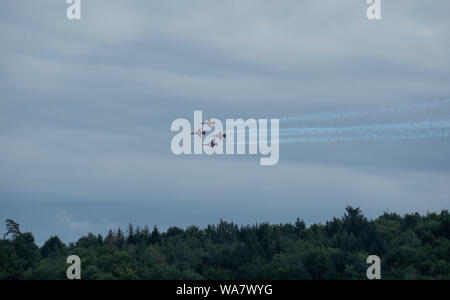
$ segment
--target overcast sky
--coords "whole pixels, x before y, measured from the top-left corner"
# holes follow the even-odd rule
[[[281,144],[279,164],[271,167],[260,166],[258,156],[174,156],[170,149],[172,121],[177,118],[193,119],[193,110],[202,110],[205,118],[285,118],[316,114],[388,109],[450,99],[450,1],[382,0],[382,21],[368,21],[366,0],[246,0],[130,1],[108,0],[82,1],[82,20],[73,22],[66,19],[66,1],[43,1],[4,0],[0,7],[0,222],[9,217],[20,223],[24,231],[33,231],[39,244],[56,233],[66,242],[72,242],[91,231],[104,234],[108,229],[126,225],[130,221],[138,225],[157,225],[164,230],[170,226],[206,225],[223,219],[243,224],[267,221],[274,223],[294,221],[298,216],[308,222],[321,222],[343,214],[346,205],[360,206],[368,217],[375,217],[384,211],[399,213],[437,211],[450,208],[450,138],[355,141]],[[280,127],[334,127],[450,119],[450,104],[423,109],[406,109],[361,117],[280,124]]]

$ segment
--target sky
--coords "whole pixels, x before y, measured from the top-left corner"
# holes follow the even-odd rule
[[[450,117],[450,18],[450,1],[382,0],[382,20],[368,20],[366,0],[244,0],[133,1],[115,0],[81,1],[81,21],[71,21],[66,18],[67,1],[40,1],[6,0],[0,6],[0,223],[9,218],[19,223],[23,231],[32,231],[40,245],[52,235],[57,235],[65,242],[73,242],[89,232],[106,234],[109,228],[125,227],[129,222],[139,225],[157,225],[164,230],[171,226],[207,225],[223,219],[245,225],[261,222],[282,223],[303,219],[309,224],[342,216],[347,205],[360,207],[368,218],[374,218],[386,211],[400,213],[436,211],[450,208],[450,125],[428,128],[438,120],[447,122]],[[295,142],[280,144],[280,162],[273,166],[260,166],[258,156],[176,156],[171,152],[170,143],[175,134],[169,129],[173,120],[180,118],[193,120],[194,110],[202,110],[205,118],[280,119],[281,131],[292,128],[296,131]],[[304,139],[311,130],[331,133],[316,139]],[[427,129],[401,129],[417,123],[426,124]],[[390,124],[387,133],[372,126]],[[346,133],[338,138],[333,134],[343,128]]]

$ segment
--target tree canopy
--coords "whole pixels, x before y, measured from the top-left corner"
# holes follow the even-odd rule
[[[210,225],[202,229],[196,226],[185,228],[172,227],[161,233],[156,225],[152,230],[147,226],[141,227],[130,224],[124,233],[123,229],[110,230],[105,237],[92,233],[67,246],[56,236],[51,237],[41,248],[37,247],[32,234],[20,232],[18,224],[11,220],[6,220],[6,234],[0,242],[0,279],[65,279],[67,255],[78,255],[82,261],[82,279],[92,280],[99,279],[284,279],[292,280],[303,279],[342,279],[355,280],[366,279],[367,258],[370,254],[382,257],[382,279],[450,279],[450,214],[445,210],[440,213],[429,213],[423,216],[416,213],[402,216],[392,213],[385,213],[374,220],[368,220],[358,208],[347,207],[343,217],[334,219],[322,224],[307,225],[300,218],[293,224],[288,223],[272,225],[265,223],[243,226],[221,220],[218,224]]]

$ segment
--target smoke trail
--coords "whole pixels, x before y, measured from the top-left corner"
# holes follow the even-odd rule
[[[365,134],[385,132],[400,132],[410,130],[422,130],[431,129],[450,128],[450,119],[442,119],[440,120],[431,120],[415,122],[390,123],[386,124],[377,124],[353,126],[335,127],[301,127],[281,128],[279,135],[281,136],[304,135],[318,135],[349,134]],[[263,133],[270,133],[270,130],[260,130],[258,131],[249,130],[249,135],[254,136]],[[238,131],[237,134],[245,134],[245,131]]]
[[[280,129],[279,135],[281,138],[280,143],[309,143],[326,142],[349,141],[365,141],[388,140],[420,139],[446,137],[450,136],[450,119],[443,119],[441,120],[435,120],[415,122],[411,122],[384,124],[363,125],[359,126],[335,127],[296,128],[288,128]],[[257,136],[257,132],[250,132],[251,135]],[[247,140],[244,144],[250,144]]]
[[[296,127],[280,128],[279,136],[281,137],[280,143],[331,142],[336,141],[354,141],[387,140],[422,139],[429,138],[450,137],[450,119],[442,119],[414,122],[393,123],[335,127]],[[279,120],[284,122],[307,121],[322,121],[373,116],[386,113],[400,113],[414,111],[420,111],[426,109],[439,108],[444,105],[450,104],[450,99],[447,99],[417,104],[403,105],[394,107],[359,111],[311,114],[303,116],[286,118]],[[250,137],[263,133],[269,135],[270,130],[264,131],[257,131],[247,130]],[[245,131],[237,130],[237,134],[246,134]]]
[[[319,143],[338,142],[361,141],[372,141],[405,140],[430,139],[433,138],[445,138],[450,136],[450,129],[444,129],[440,131],[433,130],[429,130],[420,132],[406,132],[401,134],[397,133],[374,134],[370,135],[352,136],[337,136],[303,137],[283,139],[279,140],[281,144],[304,143]]]
[[[414,111],[418,111],[422,110],[427,109],[437,108],[444,105],[450,104],[450,99],[443,100],[439,100],[416,104],[412,104],[396,106],[392,107],[357,111],[337,112],[309,114],[302,116],[287,117],[279,120],[282,122],[293,122],[316,121],[325,121],[342,119],[351,118],[355,118],[368,117],[375,116],[379,114],[392,113],[401,113]]]
[[[436,120],[415,122],[396,123],[386,124],[361,125],[359,126],[333,127],[298,128],[288,128],[280,129],[280,136],[301,135],[329,135],[350,134],[362,134],[398,132],[402,132],[414,130],[420,130],[450,128],[450,119],[444,119],[440,120]]]
[[[279,144],[307,143],[319,143],[340,142],[363,141],[380,141],[403,140],[416,140],[421,139],[444,138],[450,137],[450,128],[445,128],[439,131],[435,130],[430,130],[414,131],[399,133],[377,133],[366,135],[341,136],[331,135],[316,136],[302,137],[284,138],[279,140]],[[247,140],[244,144],[251,144]],[[235,144],[241,144],[240,142]]]

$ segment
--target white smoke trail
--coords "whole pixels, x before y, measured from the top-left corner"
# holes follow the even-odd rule
[[[279,135],[281,138],[279,143],[309,143],[326,142],[349,141],[365,141],[388,140],[422,139],[429,138],[437,138],[450,136],[450,119],[443,119],[439,120],[434,120],[414,122],[409,122],[385,124],[379,124],[339,127],[325,127],[303,128],[288,128],[280,129]],[[257,135],[257,132],[251,132],[252,135]],[[250,143],[247,140],[246,144]]]
[[[320,136],[302,137],[282,139],[280,140],[280,144],[305,143],[320,143],[339,142],[362,141],[377,141],[400,140],[414,140],[421,139],[442,138],[446,138],[450,136],[450,129],[444,129],[440,131],[433,130],[429,130],[421,132],[405,132],[401,134],[397,133],[392,133],[376,134],[356,136]]]
[[[301,116],[288,117],[280,119],[281,122],[293,122],[316,121],[325,121],[342,119],[353,118],[358,118],[375,116],[380,114],[395,113],[401,113],[415,111],[420,111],[426,109],[430,109],[437,108],[441,106],[450,104],[450,99],[446,99],[444,100],[439,100],[422,103],[402,105],[385,108],[373,109],[368,110],[336,112],[319,113],[315,114],[309,114]]]
[[[331,136],[333,135],[315,136],[302,137],[284,138],[279,140],[279,144],[307,143],[320,143],[341,142],[364,141],[381,141],[404,140],[432,139],[435,138],[446,138],[450,137],[450,129],[446,128],[439,131],[435,130],[415,131],[399,133],[391,133],[375,134],[352,136]],[[247,140],[244,144],[251,144]]]
[[[448,137],[450,132],[450,119],[443,119],[439,120],[433,120],[413,122],[378,124],[350,126],[336,127],[296,127],[280,128],[279,136],[281,137],[280,143],[328,142],[341,141],[392,140],[418,139]],[[292,117],[281,119],[280,122],[315,121],[324,121],[351,118],[357,118],[373,116],[389,113],[400,113],[437,108],[450,104],[450,99],[446,99],[417,104],[403,105],[394,107],[357,111],[312,114],[296,117]],[[248,130],[248,135],[253,136],[264,133],[270,136],[269,132],[261,131],[257,132]],[[237,131],[237,134],[247,134],[243,131]]]
[[[327,135],[340,134],[365,134],[385,132],[401,132],[409,130],[422,130],[431,129],[450,128],[450,119],[442,119],[440,120],[432,120],[413,122],[392,123],[351,126],[337,127],[299,127],[281,128],[279,134],[281,136],[304,135]],[[256,136],[262,133],[270,133],[270,130],[260,130],[258,131],[249,130],[249,135]],[[244,131],[238,131],[237,133],[245,134]]]
[[[414,122],[409,122],[385,124],[362,125],[358,126],[334,127],[324,127],[302,128],[288,128],[280,129],[280,136],[301,135],[317,135],[356,134],[386,133],[393,132],[401,133],[402,132],[416,130],[425,130],[446,128],[450,128],[450,119],[440,119],[442,120],[437,120]]]

